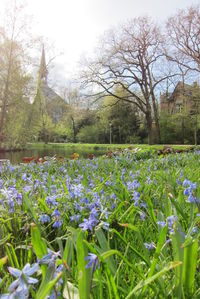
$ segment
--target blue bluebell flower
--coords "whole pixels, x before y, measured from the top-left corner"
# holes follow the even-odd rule
[[[98,266],[100,266],[100,263],[98,258],[96,254],[90,253],[89,252],[88,256],[85,257],[85,260],[89,262],[87,263],[86,267],[87,269],[91,267],[93,267],[94,271],[97,267]]]
[[[164,221],[157,221],[157,224],[162,227],[165,227],[166,226],[166,222]]]
[[[150,243],[144,243],[144,244],[146,248],[146,249],[151,250],[155,249],[156,247],[154,243],[152,242]]]
[[[49,249],[47,249],[47,252],[49,252],[38,261],[40,265],[41,264],[44,264],[49,265],[55,267],[56,262],[57,258],[60,258],[61,256],[60,251],[56,252],[53,251]]]
[[[91,218],[95,218],[98,217],[99,212],[95,209],[97,208],[92,208],[92,210],[90,212],[90,216]]]
[[[46,202],[48,206],[53,206],[53,207],[57,205],[56,196],[54,195],[50,195],[52,196],[47,196],[46,198]]]
[[[143,222],[145,220],[146,216],[146,214],[144,212],[140,211],[139,212],[140,218]]]
[[[153,182],[152,181],[150,177],[147,177],[147,182],[146,180],[147,185],[149,185]]]
[[[81,215],[77,214],[76,214],[72,216],[70,216],[70,221],[74,221],[79,222],[80,218],[81,220]]]
[[[146,202],[142,201],[141,203],[140,201],[140,207],[146,209],[147,207],[147,206]]]
[[[29,288],[27,288],[24,284],[23,286],[19,286],[16,290],[12,291],[12,293],[8,293],[6,294],[0,295],[0,299],[19,299],[17,298],[24,299],[28,299],[29,295]]]
[[[50,299],[54,299],[61,298],[60,295],[61,297],[61,293],[62,292],[58,291],[53,290],[50,295],[45,298]]]
[[[192,203],[196,202],[195,201],[195,198],[192,193],[190,193],[187,199],[187,202]]]
[[[116,204],[112,204],[111,207],[112,211],[114,208],[115,210]]]
[[[81,203],[85,203],[86,205],[89,204],[89,199],[86,197],[82,198],[80,200]]]
[[[130,191],[135,190],[133,189],[138,189],[140,186],[139,182],[136,180],[131,181],[133,182],[128,182],[127,185],[127,190]]]
[[[84,188],[82,184],[77,184],[79,185],[73,185],[72,188],[73,192],[75,197],[82,197]]]
[[[110,224],[107,222],[102,221],[100,224],[102,225],[103,229],[108,230],[109,230],[109,228]]]
[[[131,200],[135,202],[135,204],[133,205],[138,206],[139,205],[140,193],[134,190],[133,192],[133,196]]]
[[[61,215],[58,209],[56,208],[51,215],[53,217],[60,217]]]
[[[31,191],[32,190],[32,186],[28,185],[25,185],[23,189],[25,193],[26,192],[27,193]]]
[[[60,228],[62,225],[63,221],[61,220],[57,220],[53,223],[52,227],[55,228]]]
[[[168,226],[171,228],[174,224],[177,219],[176,216],[172,215],[168,217],[167,216],[167,220],[166,218]]]
[[[42,214],[41,216],[40,214],[39,221],[39,222],[43,223],[41,224],[48,223],[50,222],[50,217],[46,214]]]
[[[110,197],[112,200],[116,200],[117,198],[117,197],[115,193],[112,193],[110,196]]]
[[[89,217],[89,219],[85,219],[84,218],[83,223],[79,224],[79,227],[81,227],[83,231],[88,230],[92,231],[95,226],[96,226],[97,222],[98,221],[94,218]]]
[[[15,196],[15,198],[17,205],[22,205],[22,194],[21,193],[17,193]]]
[[[8,289],[8,291],[11,293],[9,294],[5,294],[3,298],[28,298],[29,292],[29,285],[30,285],[38,283],[38,280],[34,278],[30,277],[34,274],[39,270],[39,265],[40,264],[36,263],[31,266],[28,262],[28,264],[26,264],[22,270],[16,269],[17,268],[8,267],[8,270],[12,276],[13,275],[16,279],[17,278],[16,280],[12,282]]]
[[[176,183],[179,185],[182,185],[182,182],[178,179],[176,179]]]

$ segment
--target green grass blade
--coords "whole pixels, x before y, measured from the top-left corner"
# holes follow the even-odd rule
[[[172,241],[173,257],[174,261],[180,261],[183,265],[184,255],[183,244],[185,239],[183,235],[176,229],[174,233],[171,237]],[[175,283],[175,294],[179,299],[182,295],[182,266],[183,268],[182,264],[180,267],[176,268]],[[180,227],[179,231],[181,229]]]
[[[42,238],[40,232],[39,228],[33,223],[32,222],[31,229],[31,242],[33,246],[35,252],[38,259],[40,259],[46,255],[47,253],[47,248],[46,244]],[[41,266],[43,277],[44,278],[47,267],[46,265],[43,265]]]
[[[4,238],[0,240],[0,246],[4,245],[10,238],[11,236],[11,234],[8,234],[8,235],[4,237]]]
[[[148,278],[145,280],[140,282],[128,295],[125,299],[128,299],[135,295],[136,297],[137,292],[142,288],[150,284],[160,277],[164,275],[166,273],[172,269],[177,267],[181,265],[183,263],[179,262],[171,262],[170,264],[165,267],[159,272],[149,278]]]
[[[129,245],[130,249],[134,252],[136,256],[145,262],[146,264],[150,266],[150,262],[147,260],[145,256],[144,256],[137,250],[131,245]],[[127,242],[126,239],[122,236],[121,235],[117,230],[113,229],[112,230],[127,246]]]
[[[101,256],[104,260],[109,259],[109,257],[113,256],[114,255],[118,255],[130,268],[134,269],[134,272],[135,270],[140,277],[141,275],[141,278],[144,278],[144,276],[138,271],[137,270],[134,266],[134,265],[129,262],[118,250],[109,250],[109,251],[102,253]]]
[[[106,238],[102,229],[100,228],[96,230],[95,233],[99,243],[101,250],[99,253],[102,254],[104,252],[108,252],[110,249],[108,242]],[[107,260],[108,267],[110,268],[112,274],[114,275],[116,273],[116,269],[115,262],[112,256],[110,256]]]
[[[148,278],[152,277],[155,270],[156,266],[158,262],[162,247],[166,239],[166,237],[168,229],[167,227],[164,227],[161,232],[159,238],[156,248],[156,250],[153,257],[153,261],[151,265],[150,270],[147,277]],[[145,286],[143,290],[143,294],[146,290],[147,286]],[[160,285],[161,287],[161,284]]]
[[[108,286],[110,297],[111,298],[112,298],[110,285],[112,286],[113,294],[114,292],[114,297],[115,299],[119,299],[119,297],[116,284],[115,283],[113,276],[107,264],[105,263],[104,262],[104,267],[106,274],[108,282]]]
[[[54,268],[52,273],[52,269],[48,268],[46,272],[45,278],[42,282],[40,287],[36,295],[36,299],[43,299],[47,298],[47,297],[56,283],[57,283],[60,278],[62,274],[63,273],[59,273],[56,277],[55,279],[51,280],[54,273]]]
[[[12,267],[20,269],[20,267],[16,253],[13,247],[10,243],[7,243],[6,248],[6,252],[8,257],[8,261]]]
[[[195,279],[195,275],[197,264],[198,243],[197,239],[196,238],[195,240],[189,242],[189,244],[185,244],[184,249],[184,255],[183,274],[183,283],[186,295],[186,296],[190,296],[193,294],[194,290]]]
[[[42,238],[41,235],[39,228],[33,223],[31,226],[31,241],[36,254],[39,259],[40,259],[45,255],[47,254],[47,248],[46,244]]]
[[[90,295],[91,275],[91,269],[86,269],[86,264],[85,258],[88,254],[87,248],[85,244],[84,243],[84,233],[81,231],[79,231],[77,238],[76,245],[78,269],[78,277],[79,293],[80,299],[89,299]]]
[[[68,237],[66,241],[65,248],[63,253],[63,257],[62,257],[64,262],[69,266],[71,265],[72,257],[73,246],[73,242],[71,238],[72,237]]]

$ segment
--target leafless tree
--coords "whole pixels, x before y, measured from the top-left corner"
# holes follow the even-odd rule
[[[170,76],[165,71],[164,67],[166,60],[163,49],[164,39],[159,27],[148,17],[138,17],[128,22],[115,30],[109,31],[103,38],[101,44],[100,53],[91,61],[87,61],[86,66],[82,73],[82,78],[85,85],[96,84],[99,88],[99,92],[95,94],[97,98],[107,95],[114,96],[120,100],[134,103],[145,116],[148,130],[148,140],[150,145],[153,141],[152,130],[152,122],[155,121],[157,136],[157,141],[160,142],[160,135],[157,100],[157,89],[160,84]],[[116,87],[121,87],[126,91],[127,97],[121,97],[115,93]]]
[[[192,6],[185,10],[179,10],[178,13],[168,19],[167,24],[167,33],[169,37],[169,41],[171,44],[173,50],[169,58],[173,61],[177,62],[187,69],[194,71],[200,72],[200,5]]]

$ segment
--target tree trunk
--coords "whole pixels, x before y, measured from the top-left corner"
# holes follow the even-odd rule
[[[196,146],[197,144],[197,131],[198,127],[197,114],[195,116],[195,122],[194,135],[194,142]]]
[[[147,69],[149,81],[150,81],[150,93],[152,101],[153,107],[154,116],[156,132],[157,139],[157,143],[161,144],[160,128],[159,123],[158,110],[157,106],[156,99],[154,92],[154,89],[152,81],[152,76],[151,71],[149,67],[149,64],[147,68]]]
[[[74,118],[73,117],[71,118],[72,120],[73,135],[73,142],[76,143],[77,142],[76,137],[76,130]]]
[[[3,97],[2,102],[2,108],[0,122],[0,137],[3,131],[4,122],[6,113],[6,107],[8,103],[9,86],[10,82],[11,70],[12,50],[12,43],[11,46],[9,56],[8,67],[6,79],[5,88]]]
[[[184,144],[185,136],[185,125],[184,114],[182,117],[182,125],[181,123],[182,131],[182,138],[181,143]]]
[[[8,103],[9,88],[10,82],[11,72],[13,53],[13,44],[14,40],[15,24],[16,19],[14,16],[14,20],[12,26],[12,32],[10,42],[9,54],[8,59],[8,65],[6,77],[5,86],[2,102],[2,108],[0,122],[0,136],[2,135],[6,112],[6,107]]]
[[[156,100],[154,95],[152,92],[152,97],[153,109],[154,113],[155,125],[156,129],[157,141],[160,145],[161,142],[160,129],[158,114],[158,108],[157,110]]]
[[[152,119],[151,114],[152,113],[148,112],[146,114],[147,127],[148,135],[148,144],[151,145],[153,144],[153,140],[152,129]]]

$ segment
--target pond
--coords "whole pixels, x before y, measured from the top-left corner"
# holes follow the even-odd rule
[[[66,148],[62,148],[56,147],[58,148],[48,148],[34,149],[30,149],[18,151],[9,151],[5,152],[1,151],[0,154],[0,159],[8,159],[13,164],[17,164],[23,162],[23,157],[43,157],[47,156],[52,157],[55,155],[65,158],[70,158],[70,157],[73,153],[78,152],[80,158],[88,158],[89,153],[90,154],[94,154],[95,156],[99,156],[104,154],[108,151],[107,150],[106,148],[92,149],[93,148],[86,149],[76,150],[78,149],[72,147]]]

